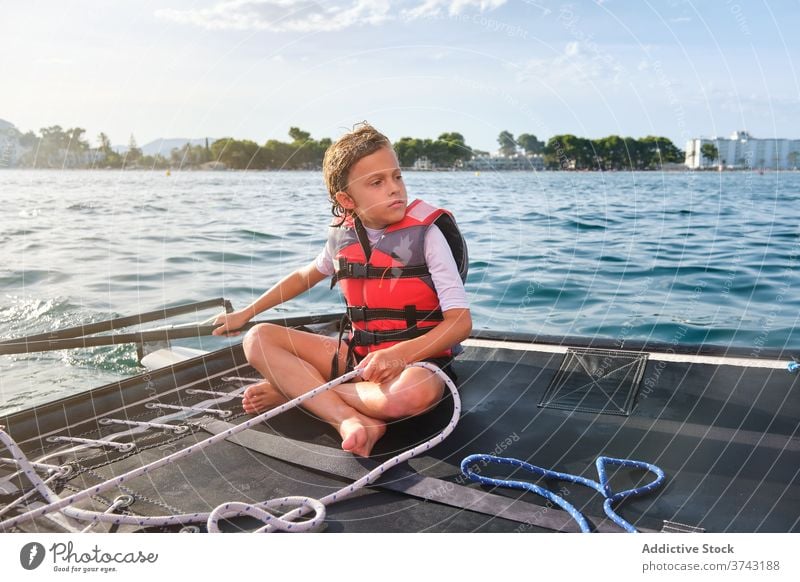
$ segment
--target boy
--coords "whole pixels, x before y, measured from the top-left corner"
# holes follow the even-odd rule
[[[354,330],[345,347],[328,337],[270,324],[257,325],[246,334],[243,345],[248,361],[266,380],[247,388],[242,402],[246,413],[259,413],[313,389],[354,366],[362,370],[361,381],[342,384],[305,402],[303,406],[338,430],[342,438],[342,449],[366,457],[386,430],[386,422],[418,414],[435,405],[443,395],[444,382],[437,374],[420,367],[405,369],[406,364],[423,360],[433,361],[449,373],[454,348],[471,333],[472,323],[462,280],[466,273],[466,248],[450,214],[417,200],[409,206],[398,160],[389,140],[365,122],[338,140],[325,153],[323,172],[337,221],[325,247],[315,261],[284,278],[245,309],[217,317],[215,336],[233,332],[259,313],[299,295],[329,276],[341,284]]]

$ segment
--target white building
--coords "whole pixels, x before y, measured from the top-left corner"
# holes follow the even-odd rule
[[[687,142],[686,149],[685,165],[692,169],[721,166],[725,168],[761,168],[777,170],[785,170],[800,167],[800,139],[762,139],[754,138],[744,131],[733,132],[730,138],[696,138]],[[702,156],[702,147],[706,144],[712,144],[718,149],[718,159],[710,160]]]
[[[18,159],[23,152],[19,142],[20,133],[14,125],[4,120],[0,119],[0,168],[6,168],[15,166]]]
[[[433,165],[427,156],[423,156],[416,159],[412,166],[412,170],[424,170],[426,171],[431,170],[435,167]]]
[[[464,162],[463,169],[467,170],[484,171],[519,170],[527,170],[544,171],[544,165],[543,156],[538,154],[529,156],[517,155],[509,157],[503,156],[495,156],[481,155],[473,157],[471,160]]]

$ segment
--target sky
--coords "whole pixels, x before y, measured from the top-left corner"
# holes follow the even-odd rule
[[[292,0],[30,1],[0,0],[0,116],[24,131],[55,125],[85,128],[93,146],[102,130],[117,144],[127,144],[132,133],[140,146],[158,138],[232,137],[263,142],[269,139],[287,140],[291,125],[309,131],[314,138],[337,137],[361,120],[367,120],[395,141],[405,136],[434,139],[443,132],[459,131],[471,147],[495,152],[500,131],[534,134],[543,140],[564,132],[587,137],[664,135],[683,148],[688,138],[724,136],[741,129],[757,137],[800,138],[800,36],[799,1],[727,0],[619,0],[562,2],[545,0],[474,0],[334,1]]]

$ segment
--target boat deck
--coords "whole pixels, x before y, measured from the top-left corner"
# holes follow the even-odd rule
[[[450,438],[349,499],[330,505],[323,529],[332,532],[543,532],[555,529],[540,517],[564,517],[564,513],[532,493],[469,484],[458,465],[469,454],[484,453],[520,459],[536,465],[597,480],[593,463],[599,455],[650,462],[666,472],[665,485],[651,494],[620,503],[619,514],[643,531],[661,531],[665,520],[712,532],[800,532],[800,439],[797,434],[800,415],[800,386],[782,362],[579,347],[480,338],[468,341],[457,365],[462,403],[462,417]],[[223,377],[257,375],[245,362],[239,345],[0,419],[31,460],[73,465],[73,473],[53,486],[61,498],[207,438],[224,423],[238,423],[250,418],[241,411],[239,395],[244,384]],[[321,497],[353,481],[339,475],[342,465],[369,467],[439,433],[452,414],[452,399],[447,396],[437,408],[425,415],[392,424],[369,460],[341,460],[338,433],[301,409],[291,410],[249,431],[248,447],[226,441],[93,498],[82,506],[104,512],[118,494],[133,495],[129,514],[148,515],[209,511],[226,501],[256,502],[287,495]],[[537,519],[510,519],[449,505],[462,486],[492,497],[514,498],[539,508]],[[539,479],[509,467],[486,467],[486,475],[533,481],[558,493],[589,516],[601,516],[603,498],[593,490],[576,484]],[[71,518],[56,514],[13,526],[16,531],[70,531],[84,527]],[[68,452],[75,444],[50,442],[55,435],[136,443],[132,451],[92,447]],[[0,510],[30,486],[18,477],[9,479],[10,467],[0,465]],[[101,417],[186,425],[185,433],[98,423]],[[653,479],[642,470],[616,470],[611,483],[615,491],[638,486]],[[424,500],[405,487],[409,470],[436,479]],[[228,410],[229,416],[151,408],[154,403]],[[230,530],[254,529],[255,521],[237,517],[223,526]],[[604,520],[589,518],[600,532],[618,529]],[[186,391],[192,388],[230,393],[226,397]],[[21,512],[13,508],[3,519]]]

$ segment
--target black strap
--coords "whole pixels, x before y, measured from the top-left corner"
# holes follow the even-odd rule
[[[423,336],[434,328],[432,327],[423,328],[417,327],[407,328],[395,330],[381,330],[371,331],[354,329],[352,339],[354,345],[359,346],[369,346],[376,345],[387,342],[395,342],[413,339]]]
[[[409,305],[402,309],[371,308],[358,306],[349,306],[347,309],[347,314],[352,322],[366,322],[378,320],[398,320],[405,321],[408,327],[413,327],[418,321],[427,321],[436,322],[443,321],[443,315],[440,309],[430,310],[419,310],[413,305]]]
[[[354,218],[354,229],[356,233],[363,252],[367,262],[369,262],[371,256],[372,248],[370,244],[368,235],[360,219],[356,215]]]
[[[425,476],[396,465],[372,485],[441,504],[550,530],[565,532],[580,532],[579,527],[572,517],[557,508],[548,508],[523,501],[490,493],[453,482]],[[342,450],[274,435],[251,429],[247,429],[226,439],[231,442],[279,460],[356,481],[377,466],[377,462],[368,458],[358,458]],[[595,525],[597,532],[619,532],[620,528],[604,517],[585,516]],[[210,434],[219,434],[237,425],[212,419],[200,426]],[[638,527],[640,532],[652,532],[655,530]]]
[[[381,267],[355,262],[350,262],[344,257],[338,258],[338,266],[332,278],[332,287],[339,280],[348,278],[363,279],[384,279],[407,278],[419,278],[431,275],[426,265],[421,265]]]
[[[331,368],[331,375],[330,380],[337,378],[342,374],[351,371],[353,366],[355,365],[353,348],[355,343],[351,340],[346,341],[347,349],[345,360],[347,369],[339,372],[339,356],[345,332],[349,331],[353,326],[348,314],[344,314],[340,321],[337,348],[332,357]]]

